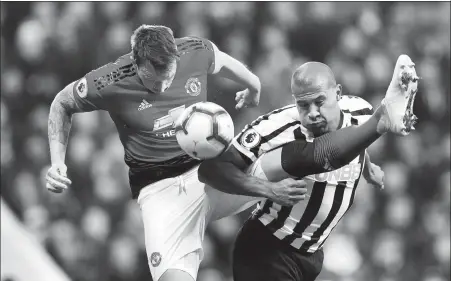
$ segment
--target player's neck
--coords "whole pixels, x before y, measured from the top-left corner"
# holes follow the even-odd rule
[[[334,130],[335,131],[341,129],[343,125],[344,118],[344,114],[340,109],[339,114],[339,118],[334,120],[336,121],[336,123],[334,127],[333,126]]]
[[[339,117],[334,119],[333,121],[328,124],[329,129],[330,130],[326,133],[336,131],[342,128],[344,119],[344,114],[340,109],[339,113]]]

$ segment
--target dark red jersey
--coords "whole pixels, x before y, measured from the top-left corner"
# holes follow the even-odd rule
[[[77,104],[82,108],[88,111],[97,110],[107,110],[116,126],[125,151],[125,161],[130,169],[130,183],[132,188],[133,196],[137,196],[141,188],[155,181],[165,178],[179,175],[200,162],[191,158],[181,149],[176,140],[173,124],[176,119],[183,110],[193,104],[207,99],[207,76],[214,68],[214,51],[211,42],[205,39],[194,37],[176,38],[177,47],[180,54],[175,77],[172,84],[164,93],[156,94],[149,91],[142,83],[137,73],[137,69],[130,52],[115,61],[88,73],[74,84],[74,93]]]

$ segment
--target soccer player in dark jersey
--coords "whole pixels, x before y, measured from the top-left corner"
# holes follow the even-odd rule
[[[199,263],[202,258],[202,238],[199,234],[203,226],[202,212],[206,211],[202,204],[205,197],[203,184],[197,180],[197,169],[200,162],[189,157],[179,146],[176,139],[173,123],[185,108],[195,103],[207,100],[207,75],[211,74],[228,78],[242,85],[246,89],[236,94],[236,109],[258,105],[261,87],[259,79],[240,62],[219,50],[210,40],[194,37],[174,38],[172,30],[166,26],[143,25],[136,29],[131,38],[131,52],[120,57],[115,61],[90,72],[80,79],[67,85],[53,100],[49,113],[48,130],[52,165],[46,176],[48,190],[59,193],[67,189],[71,183],[66,172],[65,157],[71,123],[71,117],[75,113],[103,110],[108,112],[115,124],[125,151],[125,161],[129,168],[129,179],[133,198],[137,198],[141,208],[143,217],[149,266],[154,280],[192,281],[196,279]]]
[[[322,247],[331,231],[351,206],[364,163],[365,149],[387,131],[406,136],[412,129],[416,118],[412,112],[418,82],[413,63],[408,56],[402,55],[397,61],[392,80],[380,107],[366,121],[358,120],[366,108],[345,109],[339,104],[341,89],[336,83],[332,71],[324,64],[312,62],[303,65],[294,72],[292,79],[292,91],[296,104],[276,110],[259,118],[245,128],[234,140],[231,147],[218,158],[203,162],[199,170],[199,178],[214,188],[227,193],[267,198],[261,202],[238,234],[233,255],[234,281],[313,281],[320,273],[324,256]],[[306,188],[299,189],[281,184],[287,178],[305,179]],[[333,172],[324,174],[324,170]]]

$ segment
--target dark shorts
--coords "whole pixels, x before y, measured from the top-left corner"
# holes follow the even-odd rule
[[[141,189],[151,184],[164,179],[176,177],[181,175],[190,170],[201,163],[201,161],[191,158],[187,155],[182,155],[182,156],[156,163],[145,162],[134,160],[126,160],[126,163],[129,167],[129,180],[133,199],[138,198]]]
[[[234,281],[314,281],[321,271],[324,257],[323,249],[321,249],[312,254],[306,254],[283,242],[273,235],[261,222],[256,219],[248,219],[238,234],[233,253],[233,269]]]

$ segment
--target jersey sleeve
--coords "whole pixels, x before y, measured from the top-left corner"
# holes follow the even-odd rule
[[[186,37],[181,39],[181,42],[177,44],[178,52],[179,50],[180,55],[188,55],[193,56],[193,58],[197,63],[199,65],[200,71],[205,71],[210,74],[212,73],[215,67],[215,48],[217,51],[217,47],[209,40],[204,38],[198,37]]]
[[[100,110],[103,108],[103,101],[102,97],[97,89],[96,89],[91,85],[89,85],[86,75],[80,79],[75,82],[73,88],[74,98],[76,102],[77,106],[85,111],[89,111]]]
[[[207,39],[202,39],[203,44],[205,44],[206,48],[204,52],[206,62],[207,72],[207,73],[212,74],[215,68],[215,61],[216,57],[215,56],[215,51],[216,53],[218,49],[217,47],[214,43]]]
[[[259,151],[258,147],[260,146],[262,141],[262,137],[261,133],[255,128],[251,125],[247,125],[232,141],[232,146],[236,148],[247,160],[253,162],[257,159],[259,155]]]
[[[108,65],[103,67],[96,70],[90,72],[80,79],[74,83],[73,89],[75,101],[80,108],[87,111],[100,110],[107,110],[106,97],[108,92],[102,89],[102,79],[105,79],[105,73],[108,72]]]
[[[353,124],[359,125],[367,121],[371,117],[374,112],[374,110],[371,104],[361,97],[355,96],[345,95],[347,96],[343,96],[339,103],[341,110],[345,113],[350,113],[352,117]]]
[[[232,144],[244,157],[253,162],[264,153],[278,147],[295,139],[294,128],[297,128],[300,123],[298,120],[293,119],[289,111],[296,108],[293,106],[289,106],[284,108],[276,110],[261,116],[251,123],[249,124],[233,139]]]

